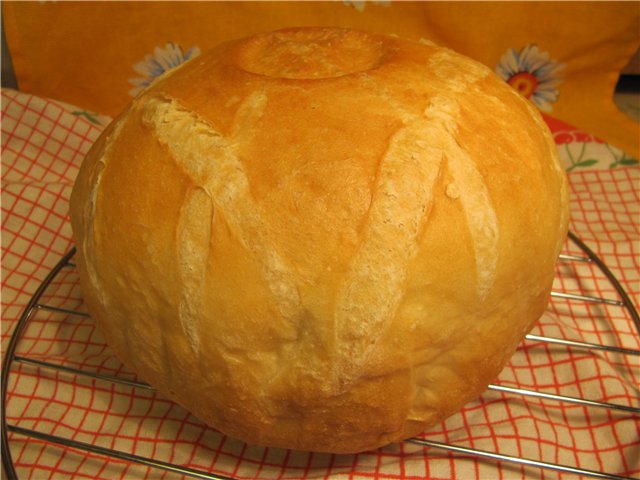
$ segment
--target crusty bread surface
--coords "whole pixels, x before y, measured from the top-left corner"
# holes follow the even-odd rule
[[[344,29],[300,28],[268,33],[224,44],[161,76],[108,127],[85,159],[72,192],[71,213],[82,289],[89,311],[122,361],[162,393],[224,433],[253,444],[337,453],[361,452],[412,436],[445,419],[477,396],[494,380],[546,307],[558,254],[567,230],[567,184],[550,134],[536,110],[486,67],[437,45]]]

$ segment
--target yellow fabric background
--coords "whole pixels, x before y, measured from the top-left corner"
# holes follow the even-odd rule
[[[613,101],[613,92],[620,71],[640,45],[640,2],[630,2],[303,2],[11,2],[2,3],[5,30],[20,90],[68,102],[97,112],[114,115],[130,101],[128,79],[141,76],[131,68],[158,47],[174,41],[186,49],[196,45],[203,51],[223,41],[288,26],[326,25],[345,26],[398,35],[412,39],[424,38],[452,48],[494,68],[508,48],[519,50],[529,44],[536,44],[554,60],[566,64],[558,98],[549,114],[591,133],[640,158],[640,132],[638,124],[619,112]]]

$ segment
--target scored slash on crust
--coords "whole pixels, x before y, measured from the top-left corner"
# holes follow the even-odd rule
[[[226,138],[194,113],[184,109],[175,101],[157,97],[149,97],[142,105],[144,122],[154,130],[160,142],[168,148],[176,161],[191,179],[207,195],[191,195],[187,201],[196,202],[205,200],[212,201],[213,207],[221,212],[234,235],[261,265],[263,274],[280,312],[287,319],[294,320],[302,308],[294,276],[266,234],[259,205],[255,203],[249,190],[249,183],[243,167],[234,149],[234,137]],[[198,349],[198,340],[193,325],[197,320],[195,313],[203,293],[199,290],[207,267],[207,259],[198,257],[209,253],[208,239],[201,239],[201,231],[191,227],[202,223],[201,208],[188,204],[182,208],[180,223],[188,228],[182,230],[180,252],[181,257],[183,288],[179,319],[194,351]],[[265,104],[259,93],[255,93],[243,101],[240,119],[258,117]],[[210,224],[200,227],[211,231],[213,214],[203,219]],[[200,243],[200,248],[190,248]]]

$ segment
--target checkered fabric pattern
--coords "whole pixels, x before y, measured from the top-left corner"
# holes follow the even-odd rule
[[[203,425],[191,414],[149,389],[124,385],[17,361],[12,365],[6,411],[8,424],[239,479],[329,479],[575,478],[575,475],[487,460],[409,443],[397,444],[358,455],[333,455],[297,452],[246,445]],[[42,280],[73,244],[67,210],[71,186],[83,157],[109,119],[74,107],[5,89],[2,93],[2,342],[4,352],[20,314]],[[640,420],[637,415],[490,390],[443,423],[422,434],[422,438],[532,459],[629,476],[640,476]],[[570,174],[572,230],[597,252],[618,278],[637,305],[640,292],[639,169],[620,152],[567,125],[555,128],[556,140]],[[640,357],[554,345],[526,339],[495,384],[640,407]],[[19,356],[132,380],[136,378],[112,354],[89,317],[37,309],[16,349]],[[9,445],[19,478],[103,479],[132,478],[180,478],[178,474],[69,447],[59,447],[12,432]],[[555,299],[534,330],[534,334],[640,349],[640,339],[628,313],[620,307]],[[598,269],[587,263],[559,262],[555,290],[616,299],[616,291]],[[43,296],[40,303],[82,312],[84,307],[73,267],[62,269]],[[567,241],[566,253],[581,255],[581,250]],[[589,159],[575,156],[588,147]]]

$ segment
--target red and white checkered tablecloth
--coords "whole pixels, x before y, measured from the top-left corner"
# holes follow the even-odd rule
[[[492,461],[403,442],[360,455],[329,455],[251,446],[222,435],[153,391],[14,362],[9,380],[6,414],[9,424],[214,473],[245,479],[343,479],[558,478],[575,478],[575,475]],[[73,180],[84,155],[110,119],[74,107],[10,90],[2,90],[2,341],[3,353],[21,312],[47,273],[73,245],[67,210]],[[491,390],[437,427],[421,434],[423,438],[526,458],[640,478],[640,420],[638,415],[536,398],[527,398]],[[640,169],[635,161],[614,148],[570,126],[547,117],[571,180],[571,229],[596,251],[619,279],[637,306],[640,294],[639,228],[640,208]],[[640,407],[640,357],[560,346],[526,339],[496,384]],[[21,356],[121,377],[134,378],[111,353],[90,319],[39,310],[30,321],[16,352]],[[13,462],[20,478],[108,479],[121,478],[179,478],[176,474],[71,448],[63,448],[14,433],[9,435]],[[555,299],[532,333],[639,349],[640,339],[628,313],[620,307]],[[560,262],[554,289],[616,299],[616,292],[602,273],[591,264]],[[62,270],[44,296],[42,303],[75,310],[84,308],[73,268]],[[579,249],[567,242],[566,253],[580,254]]]

